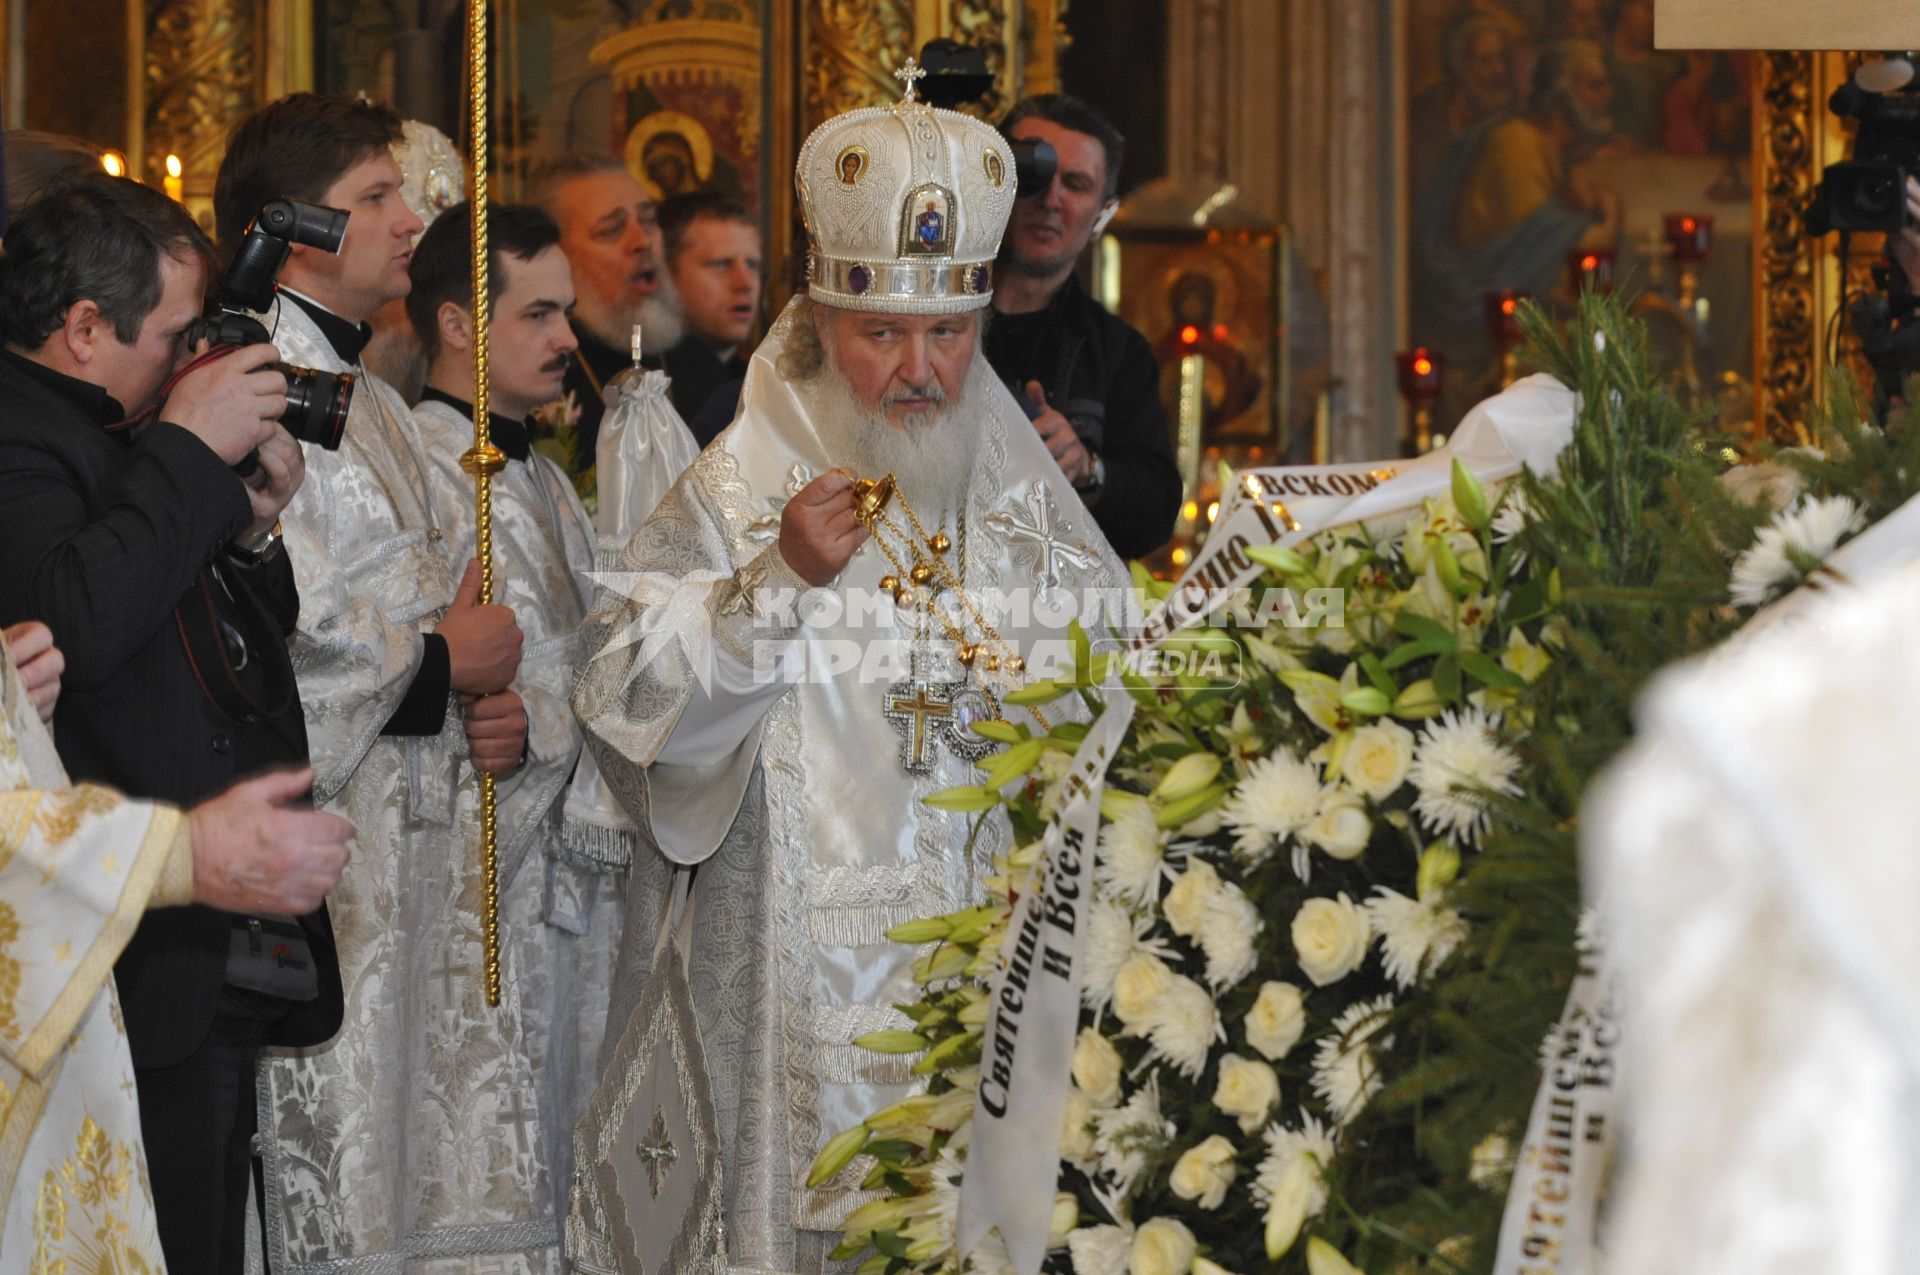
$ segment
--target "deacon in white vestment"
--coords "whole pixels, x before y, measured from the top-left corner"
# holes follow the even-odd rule
[[[503,955],[502,1004],[489,1014],[515,1017],[526,1071],[497,1072],[498,1082],[529,1084],[515,1103],[529,1111],[537,1177],[525,1186],[550,1222],[563,1215],[571,1179],[572,1131],[594,1081],[623,917],[625,872],[632,855],[632,833],[563,825],[564,797],[577,774],[592,772],[568,698],[583,656],[579,636],[591,597],[595,532],[565,472],[532,449],[527,415],[557,394],[576,341],[566,317],[573,301],[572,276],[553,221],[533,206],[494,206],[490,211],[490,438],[507,460],[491,482],[496,598],[512,608],[527,640],[518,674],[507,696],[524,707],[526,755],[496,758]],[[408,309],[429,359],[423,395],[413,414],[414,431],[432,469],[439,514],[462,553],[474,546],[474,480],[460,465],[473,443],[474,380],[469,206],[462,202],[437,221],[416,247]],[[463,857],[478,861],[478,819],[461,820]]]
[[[993,262],[1014,195],[1014,158],[994,129],[926,104],[908,99],[829,120],[802,147],[797,179],[812,237],[809,293],[791,304],[752,361],[739,415],[677,483],[601,579],[602,648],[577,687],[574,701],[607,781],[659,852],[638,863],[601,1087],[582,1126],[568,1249],[579,1271],[630,1271],[632,1245],[676,1244],[667,1270],[822,1271],[868,1166],[859,1161],[815,1190],[804,1181],[826,1139],[907,1092],[913,1059],[868,1054],[850,1043],[866,1031],[908,1025],[891,1005],[912,999],[909,950],[884,939],[892,925],[965,906],[1010,828],[998,813],[979,821],[919,804],[933,790],[980,782],[973,761],[993,748],[966,727],[1000,710],[996,697],[1065,663],[1070,616],[1096,635],[1133,619],[1126,573],[1012,397],[978,354]],[[679,956],[654,961],[669,865],[699,865],[692,879],[688,995],[654,992]],[[703,1045],[717,1130],[678,1110],[660,1068],[682,1067],[694,1108],[704,1104],[693,1036]],[[877,538],[856,519],[854,473],[899,484]],[[698,1216],[716,1184],[724,1226]],[[674,1007],[690,999],[696,1033]]]
[[[154,1215],[131,1061],[111,969],[148,907],[240,901],[213,893],[223,863],[267,887],[245,898],[247,906],[301,914],[312,910],[338,875],[352,828],[333,816],[281,807],[305,790],[305,773],[272,775],[242,784],[189,814],[91,785],[71,786],[4,635],[0,635],[0,1248],[9,1270],[160,1275],[165,1271]]]
[[[399,119],[384,107],[297,95],[260,111],[236,129],[219,180],[222,226],[245,216],[246,193],[294,181],[273,171],[285,153],[315,153],[317,134],[335,131],[331,152],[350,156],[317,197],[351,215],[338,257],[297,247],[281,271],[282,295],[266,321],[287,363],[357,376],[341,449],[306,446],[307,481],[283,521],[302,602],[292,649],[316,772],[316,796],[360,828],[356,857],[330,900],[347,1009],[341,1033],[321,1047],[265,1054],[258,1086],[267,1265],[279,1275],[366,1271],[534,1273],[557,1270],[557,1229],[527,1190],[538,1174],[530,1112],[510,1100],[526,1086],[516,1023],[485,1008],[480,953],[479,864],[466,850],[474,814],[468,732],[453,697],[504,692],[517,669],[522,639],[508,607],[475,605],[477,576],[432,503],[431,467],[398,394],[359,362],[369,315],[410,289],[406,265],[421,222],[398,197],[402,175],[388,147],[401,138]]]

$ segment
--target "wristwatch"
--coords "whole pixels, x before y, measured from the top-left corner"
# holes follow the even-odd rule
[[[1091,507],[1099,498],[1103,491],[1106,479],[1106,471],[1103,458],[1099,454],[1089,451],[1090,466],[1087,474],[1074,484],[1075,489],[1081,496],[1084,503]]]
[[[259,566],[268,563],[283,550],[282,524],[277,520],[260,541],[250,546],[241,544],[238,540],[229,542],[227,548],[228,554],[246,566]]]

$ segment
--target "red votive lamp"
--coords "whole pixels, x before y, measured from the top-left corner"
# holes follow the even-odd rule
[[[1589,248],[1572,250],[1567,257],[1570,284],[1576,295],[1590,286],[1596,291],[1609,292],[1613,286],[1617,255],[1612,248]]]
[[[1496,343],[1504,347],[1516,344],[1523,338],[1517,312],[1520,303],[1528,299],[1528,294],[1510,289],[1487,292],[1483,298],[1489,334]]]
[[[1711,254],[1713,217],[1709,215],[1685,213],[1668,213],[1663,218],[1664,234],[1676,263],[1686,264],[1704,261]]]
[[[1413,434],[1411,444],[1415,454],[1424,454],[1432,447],[1432,405],[1442,392],[1445,356],[1422,346],[1395,354],[1399,392],[1413,408]]]

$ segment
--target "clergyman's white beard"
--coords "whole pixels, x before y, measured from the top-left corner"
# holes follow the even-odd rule
[[[862,477],[876,478],[892,473],[902,494],[923,518],[947,522],[964,506],[981,444],[979,415],[968,410],[986,392],[983,356],[976,355],[960,394],[935,409],[928,419],[902,427],[889,423],[884,402],[873,410],[863,406],[834,362],[830,351],[807,393],[819,433],[834,464],[851,468]],[[920,392],[945,397],[936,381]]]
[[[663,270],[658,273],[659,287],[652,293],[614,307],[610,313],[586,314],[577,306],[575,313],[582,325],[605,344],[621,350],[629,347],[632,326],[637,323],[642,327],[643,352],[648,355],[661,355],[679,343],[685,332],[685,322],[680,299],[669,274]]]

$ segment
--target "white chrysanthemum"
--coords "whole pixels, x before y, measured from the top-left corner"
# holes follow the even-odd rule
[[[1127,959],[1142,948],[1141,937],[1147,923],[1135,920],[1119,903],[1097,899],[1093,904],[1088,919],[1087,942],[1084,954],[1084,979],[1081,991],[1083,1003],[1097,1010],[1104,1009],[1110,1004],[1115,976]]]
[[[1263,922],[1253,904],[1237,886],[1224,881],[1206,905],[1206,920],[1197,939],[1207,961],[1205,980],[1218,993],[1236,985],[1251,974],[1257,963],[1255,941],[1263,929]]]
[[[1808,562],[1817,563],[1829,556],[1844,538],[1860,531],[1865,525],[1865,514],[1856,502],[1845,496],[1822,498],[1802,497],[1792,508],[1779,513],[1759,531],[1752,545],[1735,560],[1729,584],[1732,600],[1741,607],[1756,607],[1798,582]]]
[[[950,1144],[943,1148],[930,1174],[928,1194],[930,1202],[925,1216],[949,1252],[956,1245],[957,1215],[964,1164],[955,1148]]]
[[[1137,1179],[1171,1142],[1176,1132],[1173,1122],[1164,1117],[1160,1108],[1158,1078],[1155,1074],[1120,1107],[1096,1111],[1093,1118],[1095,1132],[1094,1151],[1099,1160],[1099,1173],[1112,1183],[1117,1196],[1124,1197],[1130,1194]]]
[[[1430,831],[1452,835],[1469,844],[1476,844],[1488,818],[1486,803],[1489,794],[1517,795],[1519,790],[1512,780],[1522,764],[1517,756],[1494,738],[1493,721],[1480,709],[1472,707],[1448,711],[1425,728],[1409,777],[1419,794],[1413,809]]]
[[[1334,1032],[1319,1041],[1314,1057],[1313,1089],[1326,1105],[1338,1126],[1348,1124],[1357,1116],[1382,1085],[1373,1051],[1373,1038],[1383,1026],[1394,1005],[1391,996],[1385,996],[1351,1006],[1333,1021]]]
[[[1197,1079],[1205,1068],[1213,1044],[1225,1035],[1216,1004],[1211,994],[1198,983],[1176,973],[1157,998],[1143,1026],[1151,1045],[1151,1052],[1191,1079]]]
[[[1077,1228],[1067,1236],[1067,1244],[1075,1275],[1115,1275],[1128,1269],[1133,1236],[1132,1229],[1111,1224]]]
[[[1236,830],[1236,851],[1251,863],[1261,862],[1314,818],[1320,807],[1322,786],[1319,768],[1282,751],[1254,762],[1221,809],[1225,822]]]
[[[1316,1168],[1306,1210],[1306,1217],[1317,1216],[1327,1204],[1328,1194],[1321,1175],[1332,1163],[1336,1146],[1332,1134],[1317,1118],[1302,1109],[1300,1129],[1290,1129],[1277,1122],[1269,1126],[1263,1136],[1267,1150],[1250,1191],[1263,1208],[1270,1203],[1285,1172],[1303,1157],[1311,1157]]]
[[[1129,801],[1101,828],[1095,872],[1096,887],[1104,894],[1119,898],[1135,908],[1145,905],[1155,897],[1165,872],[1164,835],[1157,826],[1153,810],[1145,801]]]
[[[1432,973],[1466,940],[1469,926],[1459,914],[1436,899],[1418,900],[1383,887],[1376,887],[1376,894],[1366,905],[1375,935],[1381,940],[1385,970],[1404,990],[1413,987],[1424,975]]]
[[[1504,544],[1513,540],[1536,518],[1523,490],[1514,483],[1504,493],[1490,524],[1491,537],[1494,544]],[[1515,554],[1512,564],[1513,570],[1518,570],[1526,561],[1527,555],[1522,551]]]
[[[981,1239],[967,1259],[962,1269],[966,1275],[1014,1275],[1011,1258],[1004,1240],[996,1229],[990,1231]]]

